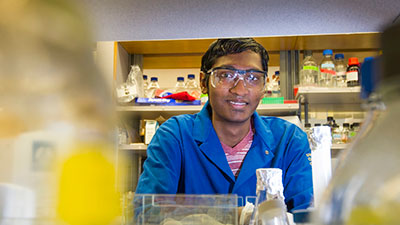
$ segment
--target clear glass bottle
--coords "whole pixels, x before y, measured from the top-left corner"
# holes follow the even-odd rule
[[[148,76],[147,75],[143,75],[143,82],[144,80],[143,85],[144,90],[147,90],[149,84],[148,80]]]
[[[342,133],[340,127],[335,123],[334,125],[333,123],[332,130],[332,144],[341,144],[342,142]]]
[[[312,55],[312,51],[310,50],[305,50],[304,53],[304,58],[301,71],[300,72],[300,85],[303,86],[318,86],[318,65],[316,61]]]
[[[157,89],[161,89],[160,88],[158,81],[158,78],[156,77],[151,77],[151,80],[148,86],[147,91],[147,96],[145,97],[149,98],[153,98],[155,97],[155,93]]]
[[[349,139],[350,141],[354,140],[356,136],[360,129],[360,123],[359,123],[356,122],[352,124],[350,129],[349,132]]]
[[[184,77],[177,77],[177,83],[176,81],[174,92],[176,93],[186,91],[184,79]]]
[[[359,83],[360,77],[360,69],[358,59],[355,57],[351,57],[353,58],[349,58],[348,66],[346,74],[347,86],[349,87],[353,87],[358,86],[361,84]]]
[[[368,99],[370,107],[359,133],[347,152],[347,156],[340,161],[320,207],[315,215],[315,224],[350,224],[354,225],[369,224],[400,224],[399,212],[400,208],[400,153],[399,149],[400,143],[398,132],[400,113],[400,70],[397,62],[400,57],[400,23],[383,32],[381,39],[382,50],[382,67],[383,75],[376,94],[371,94]]]
[[[252,216],[250,220],[250,225],[289,225],[288,218],[286,212],[286,206],[284,202],[283,190],[282,177],[282,170],[277,168],[262,168],[256,170],[257,179],[256,200],[255,205]]]
[[[197,99],[200,99],[201,96],[201,92],[199,84],[196,82],[195,75],[193,74],[188,74],[187,77],[187,81],[185,87],[187,91],[189,94]]]
[[[279,71],[275,71],[275,73],[271,81],[271,97],[279,97],[281,96],[280,85],[280,73]]]
[[[335,54],[335,67],[336,73],[333,77],[333,86],[336,87],[347,87],[347,83],[346,76],[347,66],[345,62],[344,61],[344,55],[340,53],[339,54]]]
[[[343,123],[342,133],[341,137],[342,135],[342,143],[348,143],[349,141],[348,142],[349,138],[349,130],[350,128],[349,123]]]
[[[335,66],[333,58],[333,52],[331,49],[327,49],[323,51],[323,58],[320,64],[320,70],[319,85],[322,87],[332,87],[333,85],[332,80],[332,76],[335,75]]]

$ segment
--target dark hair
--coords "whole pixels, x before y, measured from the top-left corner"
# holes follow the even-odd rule
[[[209,47],[205,54],[203,55],[201,63],[201,70],[205,75],[205,81],[208,86],[209,73],[208,75],[207,73],[212,67],[215,63],[216,59],[222,56],[231,54],[240,53],[245,51],[250,50],[256,53],[260,54],[262,66],[264,71],[268,72],[268,65],[269,57],[268,53],[262,45],[257,42],[252,38],[232,38],[230,39],[219,39],[213,42]]]

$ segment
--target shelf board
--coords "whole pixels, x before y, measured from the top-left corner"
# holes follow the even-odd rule
[[[347,150],[348,144],[332,144],[331,149],[331,158],[337,158],[341,151],[345,150],[346,148]]]
[[[117,106],[116,111],[121,112],[129,113],[129,115],[138,116],[142,118],[155,118],[160,115],[166,118],[182,114],[191,114],[198,113],[202,109],[203,105],[187,106],[161,106],[157,105],[143,106],[131,105],[133,106]],[[277,116],[292,115],[296,115],[299,108],[299,104],[295,103],[289,104],[260,104],[257,109],[257,112],[261,115]]]
[[[380,33],[376,32],[370,32],[366,33],[352,33],[338,34],[316,35],[281,36],[259,37],[255,37],[254,39],[264,46],[269,51],[296,50],[323,50],[328,48],[333,50],[342,49],[362,51],[369,50],[376,50],[380,48],[379,43]],[[120,41],[121,46],[130,54],[154,55],[189,54],[203,54],[208,48],[211,43],[217,39],[183,39],[181,40],[159,40],[137,41]]]
[[[348,146],[348,144],[332,144],[331,149],[334,150],[343,150],[347,148]]]
[[[356,104],[361,105],[360,91],[360,87],[351,87],[339,88],[317,87],[299,87],[298,92],[295,99],[303,101],[301,103],[318,104]],[[300,100],[300,96],[303,96],[304,98]]]
[[[147,146],[146,144],[142,143],[133,143],[129,144],[123,144],[118,146],[119,150],[126,151],[134,151],[136,153],[141,153],[146,154]]]
[[[359,33],[337,34],[322,35],[284,36],[256,37],[254,39],[264,46],[270,55],[269,66],[278,66],[280,62],[279,52],[290,50],[312,50],[316,52],[326,49],[333,49],[334,51],[361,52],[378,52],[380,48],[379,43],[380,33],[374,32],[368,33]],[[185,39],[183,40],[161,40],[139,41],[124,41],[116,42],[129,54],[143,55],[143,69],[150,69],[187,68],[200,68],[201,57],[215,39]],[[370,53],[366,54],[370,57]]]

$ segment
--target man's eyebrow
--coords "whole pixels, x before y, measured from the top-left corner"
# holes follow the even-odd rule
[[[225,65],[217,66],[221,68],[232,69],[239,70],[241,69],[237,69],[233,66],[228,64],[229,65]],[[262,71],[264,70],[254,67],[246,70],[244,71]]]

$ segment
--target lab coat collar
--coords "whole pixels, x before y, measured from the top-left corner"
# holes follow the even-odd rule
[[[210,130],[213,128],[211,119],[211,115],[212,111],[211,112],[211,107],[207,101],[200,112],[197,114],[194,122],[193,131],[194,139],[199,142],[203,143],[208,137],[210,133]]]
[[[235,182],[235,178],[230,168],[228,163],[223,149],[220,143],[220,141],[212,125],[211,118],[211,108],[207,102],[199,113],[198,113],[194,123],[193,130],[194,139],[197,141],[200,149],[207,157],[211,161],[222,171],[229,180],[233,183]]]

